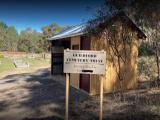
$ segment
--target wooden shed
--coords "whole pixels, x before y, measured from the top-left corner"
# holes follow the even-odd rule
[[[87,24],[83,24],[74,26],[68,29],[57,34],[49,39],[52,43],[51,50],[51,74],[54,75],[59,74],[63,74],[63,53],[64,49],[83,50],[106,50],[106,73],[104,79],[104,92],[106,93],[116,91],[122,89],[130,89],[136,87],[137,79],[136,81],[137,66],[138,48],[139,44],[139,40],[147,37],[145,35],[136,25],[125,13],[121,12],[111,17],[102,23],[97,26],[103,30],[98,34],[93,35],[86,32]],[[77,89],[81,89],[85,91],[91,95],[99,94],[99,75],[74,74],[70,74],[70,84]],[[113,49],[113,42],[116,42],[116,49]],[[112,40],[116,38],[116,41]],[[114,29],[114,34],[112,33]],[[125,30],[125,32],[121,32]]]

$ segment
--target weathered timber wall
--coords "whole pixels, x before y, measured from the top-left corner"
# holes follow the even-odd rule
[[[129,46],[126,42],[125,44],[125,48],[124,50],[123,44],[124,44],[122,40],[118,41],[120,42],[118,48],[119,46],[118,50],[122,57],[124,58],[125,62],[121,60],[120,61],[120,77],[123,79],[121,80],[120,81],[117,73],[119,72],[118,66],[118,62],[117,58],[113,52],[113,48],[112,50],[111,47],[105,40],[109,38],[102,38],[104,37],[99,38],[93,37],[91,39],[91,49],[94,50],[105,50],[107,55],[106,62],[106,72],[104,78],[104,92],[107,93],[121,90],[130,89],[136,87],[136,83],[137,83],[136,79],[137,67],[138,46],[138,38],[136,34],[137,33],[133,33],[135,34],[132,38],[130,45]],[[97,75],[91,75],[91,86],[90,90],[91,92],[90,94],[92,95],[99,94],[100,84],[99,79],[101,78]]]

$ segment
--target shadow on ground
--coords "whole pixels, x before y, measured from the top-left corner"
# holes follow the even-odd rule
[[[49,69],[41,69],[31,74],[21,74],[9,75],[4,78],[0,80],[0,93],[1,91],[0,98],[0,120],[64,120],[65,104],[65,84],[61,84],[61,83],[57,81],[61,78],[54,76],[54,80],[50,75]],[[104,97],[103,114],[104,112],[104,120],[160,120],[160,92],[159,88],[154,89],[152,88],[148,89],[148,88],[141,87],[136,90],[132,90],[124,92],[121,98],[118,92],[113,94],[106,94]],[[71,87],[70,90],[70,95],[69,120],[97,120],[99,115],[99,96],[92,97],[81,91]],[[62,75],[62,79],[64,79]]]
[[[1,94],[0,103],[0,119],[6,119],[13,118],[17,119],[34,120],[45,120],[56,119],[54,120],[63,119],[64,117],[64,113],[65,107],[64,109],[65,103],[65,85],[53,80],[48,69],[41,69],[31,74],[21,74],[9,75],[4,78],[0,80],[0,85],[3,86],[0,90]],[[76,89],[71,87],[70,90],[70,102],[74,101],[75,103],[81,101],[83,101],[91,98],[86,94]],[[43,119],[43,116],[53,116],[51,117],[44,117]]]

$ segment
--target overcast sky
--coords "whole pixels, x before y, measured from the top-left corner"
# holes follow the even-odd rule
[[[38,31],[41,31],[41,27],[47,25],[52,24],[50,23],[55,22],[62,26],[79,24],[84,22],[91,18],[97,9],[102,5],[103,1],[104,0],[0,0],[0,21],[4,21],[7,25],[11,25],[15,26],[18,31],[20,31],[28,27],[30,27]]]

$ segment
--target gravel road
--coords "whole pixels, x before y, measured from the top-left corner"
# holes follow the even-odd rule
[[[9,75],[0,79],[0,120],[64,120],[65,102],[65,84],[63,76],[57,76],[51,77],[49,69],[43,68],[31,73],[18,73],[20,74],[10,73],[14,75]],[[104,95],[103,116],[104,120],[160,120],[160,88],[153,88],[149,89],[143,88],[139,89],[126,91],[121,96],[119,92],[112,94],[108,94]],[[74,88],[70,87],[69,120],[99,120],[99,96],[89,96],[85,93],[81,91]]]
[[[65,91],[65,84],[61,84],[62,80],[63,80],[63,76],[51,77],[49,73],[50,73],[49,69],[41,69],[31,74],[27,73],[9,75],[1,79],[0,80],[0,120],[18,120],[40,118],[45,118],[48,120],[52,118],[53,119],[63,119],[64,115]],[[70,99],[70,101],[75,101],[73,102],[80,101],[86,99],[88,99],[88,95],[73,88],[71,88]],[[61,79],[61,82],[57,82],[57,79]]]

